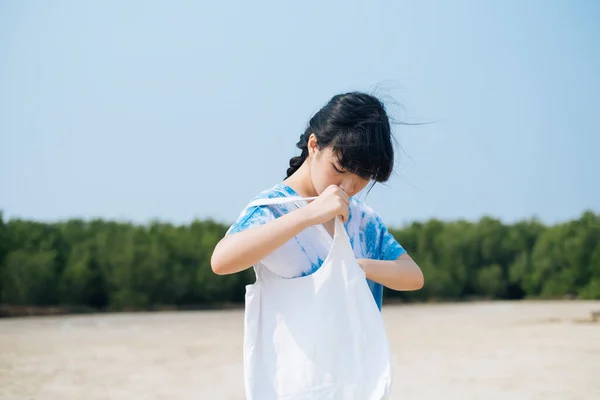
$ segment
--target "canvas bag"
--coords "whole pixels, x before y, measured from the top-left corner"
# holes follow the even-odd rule
[[[342,221],[336,216],[334,234],[329,253],[322,265],[315,273],[297,278],[282,278],[266,268],[255,268],[256,282],[246,286],[244,328],[244,377],[247,400],[315,400],[319,399],[360,400],[378,400],[388,398],[391,389],[392,375],[389,344],[382,317],[367,283],[365,273],[358,264]],[[249,206],[257,206],[315,199],[298,197],[259,199]],[[318,227],[329,235],[323,226]]]

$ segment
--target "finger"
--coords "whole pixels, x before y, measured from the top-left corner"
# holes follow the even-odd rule
[[[343,198],[345,204],[348,206],[350,205],[350,198],[347,196]]]
[[[342,196],[338,196],[338,200],[340,201],[340,206],[345,207],[343,208],[348,208],[350,204],[350,200],[343,197]]]
[[[345,224],[348,220],[349,218],[349,210],[347,209],[345,209],[341,215],[342,215],[342,220]]]
[[[342,197],[349,202],[350,200],[350,196],[343,190],[341,190],[342,194]]]
[[[345,214],[348,212],[349,206],[344,199],[340,198],[338,198],[337,201],[337,209],[339,213],[339,215]]]
[[[339,198],[343,200],[346,204],[349,204],[350,200],[350,198],[346,192],[341,189],[339,189],[336,194],[337,194]]]
[[[347,192],[346,194],[345,190],[338,186],[336,186],[338,190],[337,189],[338,193],[339,193],[344,196],[347,196]]]

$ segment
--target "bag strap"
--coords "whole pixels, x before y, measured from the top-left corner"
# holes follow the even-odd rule
[[[267,205],[282,204],[299,201],[309,201],[317,199],[319,197],[316,197],[286,196],[288,197],[266,198],[262,199],[258,199],[250,203],[248,207],[260,206]],[[338,236],[345,236],[348,241],[350,241],[345,230],[344,225],[339,216],[335,218],[334,240]],[[322,224],[315,225],[320,229],[322,233],[330,237],[330,234],[327,232]]]
[[[286,197],[266,198],[258,199],[250,203],[247,207],[251,207],[267,205],[274,205],[281,204],[290,203],[298,201],[309,201],[317,199],[319,197],[312,197],[290,196],[284,196]]]

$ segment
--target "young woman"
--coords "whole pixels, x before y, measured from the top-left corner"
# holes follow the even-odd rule
[[[287,197],[317,198],[309,202],[294,202],[276,205],[247,206],[214,250],[211,261],[213,271],[220,275],[236,273],[253,266],[257,269],[267,269],[281,277],[290,279],[309,275],[318,270],[328,254],[334,230],[334,220],[337,215],[342,219],[357,261],[364,271],[376,304],[381,310],[383,286],[396,290],[418,290],[424,285],[424,278],[420,268],[390,233],[379,215],[368,206],[353,197],[371,184],[388,181],[393,169],[394,155],[390,125],[384,106],[375,96],[358,92],[336,95],[313,116],[297,144],[302,154],[291,159],[286,179],[259,194],[256,199]]]
[[[246,287],[246,304],[244,328],[244,375],[246,398],[250,400],[312,400],[316,399],[371,400],[387,398],[390,394],[392,377],[389,347],[381,312],[383,286],[397,290],[417,290],[423,286],[423,276],[419,267],[390,233],[376,212],[353,197],[372,183],[385,182],[392,173],[394,157],[389,121],[382,103],[371,95],[354,92],[335,96],[314,116],[297,144],[302,154],[292,158],[284,181],[259,194],[243,211],[214,250],[211,261],[213,271],[218,274],[232,274],[254,266],[257,278],[256,283]]]

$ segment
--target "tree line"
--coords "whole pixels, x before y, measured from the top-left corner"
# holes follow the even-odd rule
[[[214,246],[225,234],[227,226],[211,220],[196,220],[187,225],[153,222],[143,225],[115,221],[74,219],[50,223],[18,219],[5,220],[0,212],[0,302],[5,306],[65,307],[98,310],[156,309],[162,307],[203,307],[244,302],[245,285],[255,281],[252,269],[228,276],[217,276],[211,270],[210,259]],[[424,270],[425,288],[414,292],[397,292],[386,290],[383,296],[407,301],[458,300],[478,298],[494,299],[565,298],[600,299],[600,215],[587,211],[578,219],[549,226],[533,218],[508,225],[488,216],[475,222],[430,220],[425,222],[415,222],[400,229],[389,229]]]

